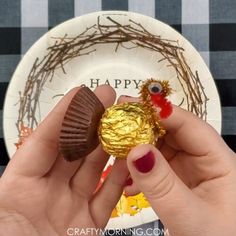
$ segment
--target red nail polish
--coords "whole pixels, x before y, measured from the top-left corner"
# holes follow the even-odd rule
[[[133,184],[133,182],[132,178],[129,177],[126,181],[125,184],[125,186],[129,186]]]
[[[150,151],[142,157],[138,159],[135,162],[134,160],[134,164],[137,170],[142,173],[146,173],[152,170],[153,167],[155,163],[155,158],[153,152]]]

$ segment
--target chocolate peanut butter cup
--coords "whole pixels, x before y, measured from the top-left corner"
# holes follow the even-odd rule
[[[59,149],[64,158],[68,161],[73,161],[78,159],[84,157],[90,153],[98,146],[99,142],[98,134],[97,130],[98,128],[99,122],[105,110],[103,105],[93,92],[87,87],[82,87],[76,94],[72,99],[66,112],[63,120],[62,125],[59,142]]]

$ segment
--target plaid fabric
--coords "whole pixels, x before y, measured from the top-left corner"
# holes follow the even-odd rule
[[[1,0],[0,15],[0,112],[0,165],[4,167],[7,163],[8,159],[3,139],[2,120],[2,111],[4,99],[8,84],[15,69],[22,56],[36,40],[51,28],[60,23],[68,19],[94,11],[107,10],[127,10],[137,12],[151,16],[169,24],[184,35],[196,48],[209,66],[213,75],[220,94],[223,114],[223,128],[222,133],[225,140],[232,149],[236,150],[236,85],[236,0],[230,0],[147,0],[66,0],[42,0],[38,1],[30,0]]]
[[[8,84],[15,69],[22,56],[36,40],[51,28],[68,19],[94,11],[107,10],[127,10],[137,12],[148,15],[165,22],[169,24],[184,35],[196,48],[209,66],[213,75],[221,97],[223,116],[223,137],[232,149],[236,150],[236,75],[236,1],[234,0],[172,0],[108,0],[43,0],[37,1],[29,0],[1,0],[0,15],[0,102],[0,154],[1,152],[0,164],[3,166],[7,164],[8,160],[3,138],[2,121],[2,111],[4,99]]]
[[[137,12],[151,16],[169,24],[184,35],[196,48],[209,66],[213,75],[220,94],[223,114],[223,137],[229,146],[236,152],[236,47],[236,0],[230,0],[146,0],[52,0],[0,0],[0,96],[0,173],[8,161],[7,153],[4,145],[2,125],[2,111],[4,99],[8,84],[15,69],[22,56],[36,40],[51,28],[60,23],[68,19],[94,11],[107,10],[125,10]]]
[[[213,75],[220,94],[223,114],[223,137],[232,149],[236,151],[236,124],[235,120],[236,116],[236,48],[236,0],[230,0],[168,0],[95,0],[91,1],[85,0],[42,0],[38,1],[26,0],[1,0],[0,15],[0,102],[0,154],[1,152],[0,165],[7,165],[8,159],[3,139],[2,120],[2,111],[4,99],[8,84],[15,69],[22,56],[36,40],[51,28],[60,23],[68,19],[94,11],[107,10],[127,10],[142,13],[156,18],[169,24],[184,35],[196,48],[209,66]]]

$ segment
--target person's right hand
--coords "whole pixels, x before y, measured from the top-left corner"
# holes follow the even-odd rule
[[[167,119],[162,121],[167,131],[167,135],[164,138],[158,150],[153,145],[140,145],[134,148],[129,154],[127,160],[128,169],[133,180],[133,184],[125,188],[127,195],[132,195],[136,193],[137,188],[142,191],[165,226],[171,236],[219,236],[224,235],[231,236],[236,235],[236,155],[225,143],[218,133],[209,125],[192,114],[178,107],[174,107],[173,114]],[[126,100],[133,100],[130,98],[120,99],[120,103]]]

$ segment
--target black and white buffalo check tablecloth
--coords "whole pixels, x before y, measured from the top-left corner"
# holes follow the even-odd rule
[[[171,25],[186,37],[196,48],[209,66],[218,88],[221,100],[223,116],[223,125],[222,134],[224,139],[231,148],[236,151],[236,0],[128,0],[0,0],[0,163],[1,169],[8,163],[8,159],[3,137],[2,111],[5,94],[12,75],[21,58],[36,40],[51,28],[68,19],[95,11],[106,10],[125,10],[137,12],[156,18]]]
[[[95,11],[106,10],[124,10],[138,12],[153,17],[169,24],[186,37],[196,48],[200,53],[211,70],[220,94],[223,116],[223,125],[222,134],[224,139],[231,148],[236,152],[236,0],[129,0],[0,0],[0,118],[0,173],[8,162],[7,154],[4,143],[3,136],[2,111],[4,98],[9,82],[14,71],[21,58],[34,42],[51,28],[64,21],[71,18]]]

